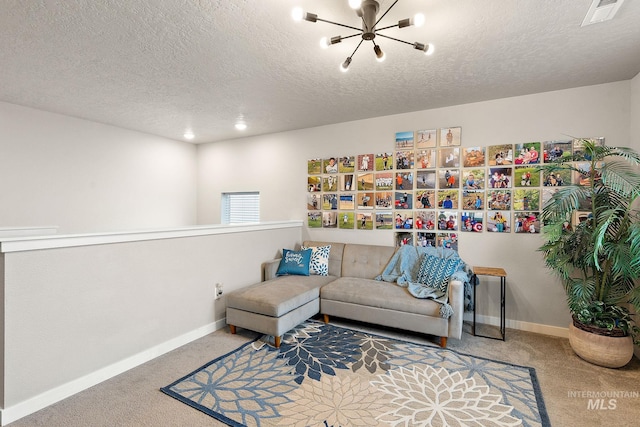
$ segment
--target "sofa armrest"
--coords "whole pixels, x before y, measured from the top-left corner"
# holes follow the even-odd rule
[[[454,338],[461,339],[462,334],[464,307],[464,282],[457,280],[451,280],[449,284],[449,303],[453,310],[453,313],[449,319],[449,325],[448,336]]]
[[[269,261],[262,263],[262,281],[265,281],[273,279],[276,277],[276,273],[278,269],[280,262],[281,258],[280,258]]]

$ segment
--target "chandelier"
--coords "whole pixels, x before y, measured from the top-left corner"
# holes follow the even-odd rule
[[[352,53],[341,65],[340,68],[343,72],[347,71],[356,52],[365,41],[371,41],[373,45],[373,49],[378,61],[382,62],[385,58],[385,54],[375,40],[376,36],[410,45],[427,55],[431,55],[435,49],[432,44],[416,42],[412,43],[402,40],[380,33],[380,31],[386,30],[392,28],[404,28],[413,25],[417,27],[421,26],[424,22],[424,15],[420,14],[416,14],[413,18],[409,18],[401,20],[396,24],[377,28],[378,24],[384,17],[396,4],[400,0],[395,0],[391,6],[378,18],[377,16],[380,8],[378,0],[349,0],[350,7],[355,10],[356,14],[362,21],[362,28],[356,27],[319,18],[316,14],[305,12],[300,8],[294,8],[292,16],[295,21],[323,22],[350,29],[357,31],[356,33],[347,36],[323,37],[320,42],[322,48],[327,48],[332,45],[353,37],[361,36],[361,39]]]

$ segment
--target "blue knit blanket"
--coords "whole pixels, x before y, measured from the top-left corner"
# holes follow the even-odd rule
[[[444,318],[448,318],[453,314],[453,310],[448,303],[448,289],[443,291],[417,281],[418,274],[421,264],[422,257],[430,255],[447,259],[452,258],[460,260],[460,265],[457,271],[452,275],[452,279],[464,282],[464,305],[466,310],[470,310],[472,306],[471,270],[460,257],[457,251],[448,248],[418,247],[410,245],[404,245],[397,250],[381,274],[374,279],[381,281],[393,282],[402,287],[407,288],[408,292],[416,298],[431,299],[441,304],[440,315]]]

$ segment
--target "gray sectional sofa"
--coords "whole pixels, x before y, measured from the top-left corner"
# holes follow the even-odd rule
[[[404,287],[385,281],[375,280],[383,271],[395,253],[396,247],[385,246],[306,241],[302,245],[307,247],[331,245],[328,276],[299,276],[293,275],[275,277],[280,260],[276,259],[263,264],[263,281],[228,294],[226,318],[232,333],[239,327],[274,336],[276,348],[280,346],[282,335],[307,319],[319,313],[323,314],[325,323],[333,316],[432,335],[440,337],[440,347],[446,347],[447,337],[461,338],[462,332],[464,305],[464,282],[452,279],[449,283],[448,298],[453,314],[446,319],[440,315],[441,304],[432,300],[416,298]]]

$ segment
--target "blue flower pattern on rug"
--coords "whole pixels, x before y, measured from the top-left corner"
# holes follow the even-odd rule
[[[329,427],[391,425],[429,426],[434,425],[505,426],[548,426],[549,422],[533,369],[465,355],[451,350],[405,342],[312,321],[307,321],[284,336],[281,348],[276,349],[262,341],[256,341],[217,359],[161,390],[167,394],[231,426],[302,426],[313,425]]]

